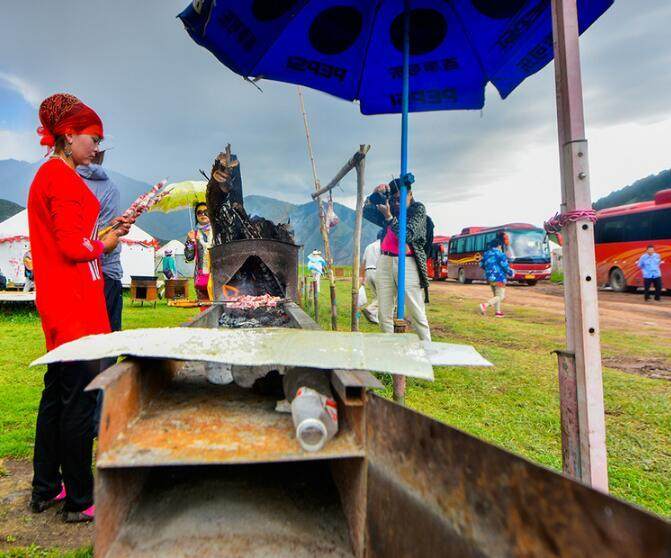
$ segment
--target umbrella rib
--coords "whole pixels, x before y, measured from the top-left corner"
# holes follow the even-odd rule
[[[378,0],[371,23],[370,28],[370,32],[366,44],[364,55],[362,58],[362,61],[360,73],[356,89],[356,97],[361,105],[361,91],[366,64],[367,59],[370,45],[372,41],[374,35],[375,25],[381,6],[383,0]]]

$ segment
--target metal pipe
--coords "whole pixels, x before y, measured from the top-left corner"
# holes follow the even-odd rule
[[[410,46],[410,0],[404,0],[404,12],[403,27],[404,31],[403,46],[403,86],[402,97],[401,166],[400,179],[401,183],[400,194],[398,248],[398,285],[397,318],[404,319],[405,307],[405,268],[407,209],[406,205],[407,195],[407,188],[404,181],[407,173],[408,153],[408,124],[409,102],[409,68]]]

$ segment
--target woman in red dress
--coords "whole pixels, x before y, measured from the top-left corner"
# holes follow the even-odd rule
[[[48,350],[90,334],[108,333],[110,329],[106,310],[99,258],[116,247],[119,237],[128,232],[126,222],[102,239],[98,238],[97,223],[100,207],[96,198],[76,172],[76,166],[90,164],[103,137],[102,121],[94,111],[72,95],[56,94],[44,100],[39,109],[41,144],[49,148],[52,156],[39,169],[31,185],[28,201],[28,214],[36,291],[36,299]],[[37,418],[33,465],[34,471],[31,508],[36,514],[63,501],[64,520],[68,522],[91,521],[94,516],[93,496],[92,451],[94,434],[93,417],[97,395],[83,390],[101,369],[99,361],[60,363],[48,366]]]

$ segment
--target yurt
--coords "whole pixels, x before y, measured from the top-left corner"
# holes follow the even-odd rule
[[[183,277],[193,277],[194,266],[193,262],[189,263],[185,262],[185,245],[180,241],[175,239],[167,243],[156,251],[156,272],[158,273],[162,271],[162,260],[167,250],[171,250],[175,260],[178,276]]]
[[[10,282],[24,284],[23,256],[30,247],[27,209],[0,223],[0,269]],[[153,237],[136,225],[132,225],[129,234],[121,238],[121,262],[124,272],[122,280],[123,287],[129,287],[132,275],[141,275],[150,276],[154,275],[154,265],[155,253],[158,243]]]
[[[129,287],[131,282],[131,276],[154,276],[154,266],[155,254],[158,243],[153,237],[136,225],[132,225],[129,234],[121,239],[122,248],[121,253],[121,262],[123,270],[122,286]]]
[[[28,251],[30,245],[27,210],[24,210],[0,223],[0,269],[9,282],[23,284],[25,280],[23,261],[24,254]]]

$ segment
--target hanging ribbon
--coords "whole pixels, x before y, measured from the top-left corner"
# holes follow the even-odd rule
[[[576,222],[584,220],[588,220],[594,223],[597,221],[597,215],[595,210],[591,209],[580,209],[564,213],[558,213],[552,218],[544,223],[544,227],[547,232],[552,234],[559,233],[570,222]]]

